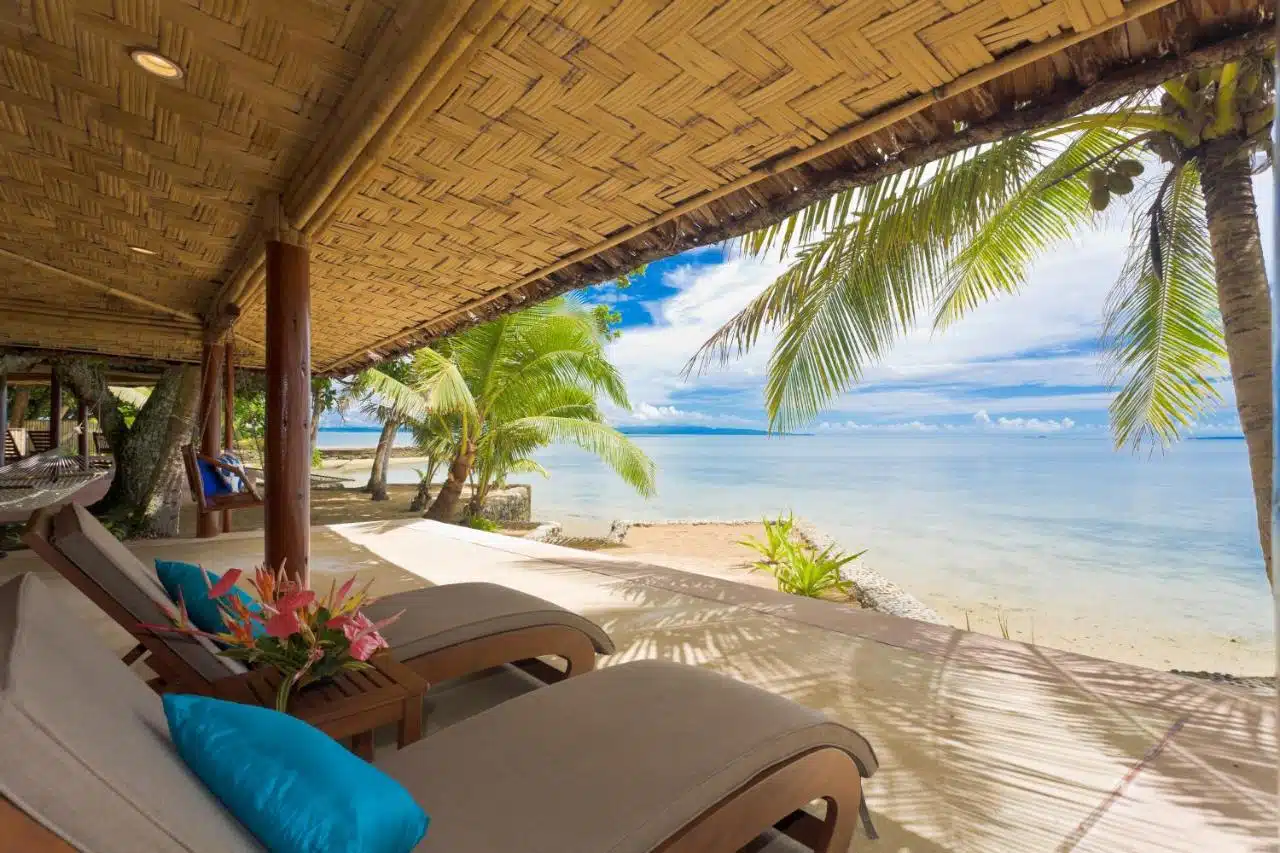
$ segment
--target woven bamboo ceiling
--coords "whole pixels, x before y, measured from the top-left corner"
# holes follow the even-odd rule
[[[314,369],[343,372],[545,295],[609,278],[639,263],[741,233],[900,159],[926,156],[968,129],[1016,125],[1018,113],[1064,102],[1136,67],[1198,56],[1265,32],[1270,6],[1261,0],[546,0],[539,2],[372,0],[6,0],[0,14],[0,346],[80,351],[161,360],[198,361],[204,319],[235,303],[242,311],[235,330],[241,363],[263,363],[262,218],[271,197],[311,242]],[[130,58],[140,47],[169,57],[185,72],[174,81],[146,74]]]

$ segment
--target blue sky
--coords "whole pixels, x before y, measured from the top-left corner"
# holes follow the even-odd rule
[[[1128,234],[1123,224],[1087,234],[1038,262],[1023,293],[983,306],[946,333],[934,333],[925,325],[906,336],[882,363],[870,369],[862,383],[838,400],[812,426],[821,431],[894,430],[914,431],[999,430],[1102,435],[1112,395],[1098,351],[1099,324],[1107,294],[1119,274]],[[707,247],[650,265],[645,276],[623,292],[606,285],[583,293],[589,301],[614,303],[622,315],[622,336],[611,345],[611,356],[627,378],[633,411],[611,410],[610,419],[619,424],[692,424],[710,426],[764,426],[763,375],[770,347],[767,341],[742,360],[687,380],[680,375],[685,362],[711,334],[782,271],[780,262],[747,260],[722,247]],[[1198,431],[1219,434],[1239,432],[1225,364],[1219,387],[1225,404],[1206,419]],[[1256,184],[1265,234],[1271,222],[1272,190],[1269,176]]]

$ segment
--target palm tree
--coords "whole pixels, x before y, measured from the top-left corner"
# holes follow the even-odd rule
[[[932,307],[935,329],[947,328],[984,301],[1020,290],[1034,260],[1102,219],[1117,196],[1127,196],[1133,230],[1128,259],[1106,307],[1103,339],[1112,380],[1122,386],[1109,408],[1117,447],[1167,446],[1221,398],[1212,381],[1227,359],[1248,450],[1260,537],[1270,579],[1271,382],[1269,294],[1251,180],[1257,160],[1269,160],[1275,93],[1269,60],[1251,58],[1169,81],[1154,92],[936,161],[834,196],[742,241],[751,255],[802,243],[791,267],[705,344],[686,369],[702,368],[750,350],[765,329],[778,331],[764,392],[771,426],[785,431],[806,423],[849,387]],[[1134,181],[1151,164],[1158,165],[1154,179]]]
[[[560,297],[473,328],[448,339],[444,346],[419,350],[408,364],[408,378],[402,382],[385,375],[371,377],[369,387],[407,418],[445,417],[456,431],[447,478],[425,516],[446,521],[455,516],[462,489],[474,472],[479,496],[515,467],[527,467],[528,454],[552,442],[572,443],[599,456],[645,497],[654,492],[654,465],[645,454],[624,436],[606,424],[596,401],[602,394],[621,408],[629,406],[621,376],[605,356],[601,331],[594,315],[572,300]]]

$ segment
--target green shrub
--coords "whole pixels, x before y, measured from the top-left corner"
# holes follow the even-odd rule
[[[487,532],[493,532],[499,530],[499,525],[495,522],[483,516],[476,515],[470,517],[464,522],[466,526],[479,530]]]
[[[793,539],[794,519],[790,514],[772,521],[764,520],[766,536],[764,542],[750,537],[739,543],[756,551],[763,558],[752,564],[752,571],[766,571],[773,575],[780,591],[806,597],[819,598],[833,591],[848,595],[852,593],[852,586],[841,574],[842,567],[866,554],[865,550],[854,554],[846,554],[832,545],[821,551],[807,543]]]
[[[785,517],[780,515],[776,520],[762,519],[766,536],[763,542],[752,537],[748,537],[738,543],[754,550],[763,558],[761,562],[771,565],[777,563],[787,543],[791,541],[794,525],[794,516],[789,512]]]

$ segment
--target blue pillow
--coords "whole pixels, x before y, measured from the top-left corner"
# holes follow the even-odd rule
[[[198,458],[197,463],[200,473],[202,489],[205,497],[232,494],[233,490],[220,474],[220,469],[203,459]]]
[[[198,629],[211,633],[223,633],[228,630],[216,601],[208,597],[208,590],[220,580],[220,576],[213,572],[206,572],[198,565],[177,561],[167,561],[156,559],[155,566],[157,575],[168,596],[177,604],[180,590],[190,619]],[[241,589],[233,587],[229,594],[238,597],[252,613],[260,613],[260,605]],[[264,626],[255,621],[252,625],[253,636],[260,636],[266,632]]]
[[[225,486],[228,493],[238,493],[245,490],[239,476],[223,468],[216,468],[216,474]],[[241,460],[233,452],[225,451],[218,457],[219,461],[227,465],[238,468],[242,466]]]
[[[324,733],[299,720],[274,710],[192,695],[165,694],[163,704],[172,740],[181,758],[219,800],[271,853],[408,853],[424,836],[429,819],[421,807],[398,782],[358,757]]]

